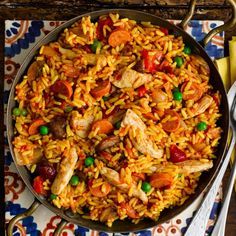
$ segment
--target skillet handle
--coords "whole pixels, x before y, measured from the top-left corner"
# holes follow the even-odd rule
[[[36,198],[35,198],[34,202],[31,205],[26,211],[22,213],[17,215],[10,220],[9,223],[7,230],[7,236],[13,236],[13,229],[17,222],[33,214],[41,204]]]
[[[229,0],[227,1],[231,4],[232,10],[232,15],[230,20],[222,25],[213,29],[209,32],[208,33],[203,39],[201,42],[204,46],[213,38],[216,34],[226,30],[234,26],[235,24],[236,26],[236,1],[234,0]]]
[[[188,22],[190,21],[194,14],[196,4],[196,0],[190,0],[188,13],[186,15],[182,21],[178,24],[179,27],[183,29],[187,26]]]

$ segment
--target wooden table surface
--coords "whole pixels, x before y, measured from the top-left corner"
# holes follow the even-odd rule
[[[4,64],[4,20],[9,19],[16,19],[61,20],[66,20],[76,16],[82,13],[89,12],[95,10],[107,8],[128,8],[146,11],[166,19],[182,19],[184,15],[188,12],[188,5],[189,1],[181,0],[104,0],[105,4],[98,1],[87,0],[28,0],[0,0],[0,51],[1,55],[0,68],[1,72],[0,89],[0,100],[3,101],[3,78],[4,72],[3,68]],[[201,19],[222,20],[226,21],[230,18],[231,12],[231,8],[227,1],[223,0],[197,0],[196,13],[193,19]],[[234,191],[231,200],[228,216],[225,236],[236,236],[236,195]],[[4,129],[3,124],[3,105],[1,101],[0,108],[0,153],[3,158],[3,151],[4,153],[3,134]],[[4,181],[3,172],[4,168],[3,159],[0,159],[0,176],[1,180],[0,193],[1,203],[4,201]],[[4,205],[5,204],[0,204],[0,235],[4,235],[3,231],[4,227]],[[236,25],[234,28],[226,31],[225,40],[226,38],[226,55],[228,54],[227,47],[227,42],[231,37],[232,35],[236,35]],[[224,177],[224,184],[227,180],[229,175],[229,169]]]

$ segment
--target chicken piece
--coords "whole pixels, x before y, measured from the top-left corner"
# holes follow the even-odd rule
[[[138,198],[144,202],[145,203],[149,202],[148,201],[148,199],[146,195],[141,189],[137,189],[137,187],[133,184],[132,183],[130,187],[129,185],[125,183],[121,183],[119,173],[111,168],[103,167],[100,172],[102,176],[104,176],[107,180],[108,182],[125,192],[128,192],[131,187],[133,187],[133,190],[132,195]]]
[[[158,165],[150,167],[149,171],[153,172],[151,173],[158,172],[170,172],[174,173],[174,172],[182,174],[188,174],[192,173],[205,171],[213,167],[213,162],[206,159],[204,161],[196,160],[187,160],[182,162],[176,163],[175,164],[169,163],[165,165]]]
[[[199,102],[197,104],[196,108],[193,108],[192,110],[193,116],[196,116],[205,112],[210,106],[213,101],[213,98],[211,96],[207,95],[205,95],[205,96],[201,98]]]
[[[71,116],[70,124],[72,128],[78,136],[82,138],[86,138],[88,135],[92,124],[94,119],[94,116],[90,115],[87,115],[84,117],[81,116],[78,111],[72,111]]]
[[[59,170],[53,182],[51,187],[51,191],[52,193],[57,195],[60,194],[69,182],[73,174],[78,158],[78,156],[75,148],[71,148],[70,150],[66,152],[62,161],[60,165]]]
[[[83,60],[89,65],[95,65],[99,62],[101,63],[100,66],[103,67],[107,65],[107,59],[105,55],[99,54],[91,54],[90,53],[82,55]]]
[[[124,118],[121,124],[121,127],[125,127],[128,126],[136,132],[136,137],[131,137],[131,140],[133,144],[137,150],[144,154],[148,154],[154,158],[161,158],[163,155],[163,150],[161,149],[156,149],[153,142],[152,142],[146,134],[146,131],[147,127],[137,114],[130,109],[128,109]]]
[[[117,144],[117,142],[118,144],[120,140],[118,136],[115,136],[113,135],[104,139],[99,143],[97,147],[98,151],[102,151],[103,150],[111,147]]]
[[[186,160],[188,161],[178,162],[180,163],[175,163],[179,168],[179,173],[188,173],[186,174],[192,173],[205,171],[213,167],[213,162],[211,161],[205,162],[198,160]]]
[[[36,147],[36,148],[33,149],[33,153],[32,155],[28,155],[26,156],[22,155],[17,148],[14,148],[14,152],[17,164],[21,166],[26,165],[36,164],[37,163],[41,161],[39,160],[41,160],[43,156],[43,152],[41,148]]]
[[[115,77],[115,78],[112,82],[116,87],[121,88],[133,88],[135,89],[146,83],[150,82],[152,79],[152,75],[150,74],[144,73],[140,73],[134,70],[130,69],[127,69],[123,71],[121,77],[119,75]]]
[[[50,122],[49,126],[50,130],[55,138],[60,139],[62,139],[66,137],[66,118],[64,117],[57,117],[51,122]]]

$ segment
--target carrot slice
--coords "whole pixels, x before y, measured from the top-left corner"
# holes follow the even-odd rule
[[[170,132],[174,132],[178,130],[180,126],[180,123],[181,119],[179,115],[176,111],[172,110],[171,111],[170,109],[165,111],[165,117],[168,116],[172,117],[168,120],[164,122],[162,122],[162,126],[165,131]]]
[[[157,188],[170,187],[173,182],[173,178],[170,174],[166,173],[154,173],[150,178],[150,183],[152,187]]]
[[[90,91],[93,97],[97,98],[101,98],[107,94],[108,94],[111,88],[111,84],[109,80],[104,80],[106,81],[102,81],[97,84],[97,87],[96,87]]]
[[[29,127],[28,131],[29,135],[33,135],[38,133],[38,129],[41,125],[45,125],[46,123],[43,119],[39,118],[39,119],[34,120]]]
[[[98,129],[98,134],[107,134],[113,131],[113,127],[112,123],[110,123],[107,119],[104,119],[96,121],[92,124],[92,129],[93,131],[97,129]]]
[[[73,91],[72,87],[68,81],[61,80],[57,80],[51,87],[52,92],[56,93],[54,94],[59,94],[59,93],[69,98],[72,96],[73,92]]]
[[[183,99],[186,100],[190,100],[197,101],[202,97],[203,93],[203,92],[200,86],[199,85],[199,84],[193,82],[188,90],[189,92],[192,91],[192,93],[188,94],[186,94],[185,89],[186,85],[187,87],[188,82],[185,82],[181,87],[181,91],[183,94]]]
[[[131,36],[129,32],[127,30],[121,29],[117,29],[113,31],[110,35],[108,39],[108,42],[110,46],[115,47],[121,45],[123,43],[125,43],[131,40]]]
[[[133,209],[134,208],[127,203],[123,202],[121,204],[120,202],[120,207],[124,209],[125,209],[126,213],[128,216],[129,217],[133,219],[135,219],[139,218],[139,216],[137,212]]]
[[[106,182],[104,183],[100,186],[94,188],[92,187],[93,186],[89,187],[91,194],[95,196],[96,197],[104,197],[108,195],[111,190],[111,185],[108,183]]]

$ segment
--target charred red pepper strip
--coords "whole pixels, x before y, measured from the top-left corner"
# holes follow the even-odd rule
[[[142,49],[141,55],[144,61],[144,66],[146,71],[151,73],[157,71],[158,66],[161,61],[163,57],[163,53],[161,51],[155,50],[148,50],[144,49],[143,51]]]
[[[141,86],[137,89],[138,91],[138,96],[141,97],[142,97],[146,94],[147,90],[143,84],[142,86]]]
[[[43,187],[43,178],[40,176],[38,176],[34,178],[33,183],[33,187],[36,193],[40,194],[41,195],[45,195],[46,192]]]
[[[187,159],[186,154],[175,145],[171,145],[170,148],[170,161],[174,163],[182,162],[186,160]]]

